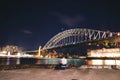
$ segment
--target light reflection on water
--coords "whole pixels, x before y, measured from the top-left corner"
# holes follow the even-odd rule
[[[48,58],[19,58],[5,57],[1,57],[0,60],[0,65],[11,65],[24,64],[58,64],[60,59],[61,58],[54,58],[56,59]],[[68,63],[68,65],[73,65],[73,64],[77,66],[81,66],[81,65],[85,64],[85,60],[83,59],[67,59]]]

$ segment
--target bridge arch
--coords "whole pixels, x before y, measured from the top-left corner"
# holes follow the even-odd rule
[[[116,36],[118,34],[106,31],[95,30],[91,29],[79,28],[74,28],[76,29],[72,29],[66,30],[64,31],[59,33],[53,37],[47,42],[43,48],[43,50],[47,49],[51,49],[57,47],[68,45],[81,43],[86,42],[97,40],[104,39]]]

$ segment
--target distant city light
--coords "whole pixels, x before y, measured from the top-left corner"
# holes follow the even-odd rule
[[[119,36],[120,36],[120,33],[116,34]]]
[[[109,58],[115,58],[120,57],[120,48],[115,48],[107,49],[103,48],[103,49],[92,50],[87,53],[89,57],[102,58],[102,57]],[[120,60],[115,60],[117,59],[110,60],[106,59],[104,60],[100,59],[100,60],[95,59],[93,60],[88,60],[87,63],[89,65],[120,65]]]
[[[120,60],[91,60],[87,61],[87,64],[90,65],[120,65]]]
[[[104,49],[92,50],[88,52],[88,56],[91,57],[120,57],[120,49],[118,48],[114,49]]]

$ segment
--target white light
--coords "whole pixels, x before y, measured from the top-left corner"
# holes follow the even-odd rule
[[[102,49],[98,50],[93,50],[87,54],[89,55],[87,56],[94,57],[120,57],[120,49],[118,48],[114,48],[116,49],[108,49],[100,50]]]
[[[105,65],[115,65],[115,60],[105,60]]]
[[[116,60],[116,65],[120,65],[120,60]]]
[[[92,60],[92,64],[95,65],[102,65],[103,64],[102,60]]]
[[[17,53],[17,56],[20,57],[22,55],[19,53]]]
[[[7,53],[7,51],[2,51],[2,53]]]
[[[120,60],[89,60],[88,63],[88,65],[120,65]]]
[[[116,34],[119,36],[120,36],[120,33]]]

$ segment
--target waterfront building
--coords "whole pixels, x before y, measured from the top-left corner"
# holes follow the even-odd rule
[[[110,49],[102,48],[104,49],[90,50],[87,52],[87,65],[90,66],[112,66],[110,67],[115,66],[120,67],[120,48],[108,48]]]

